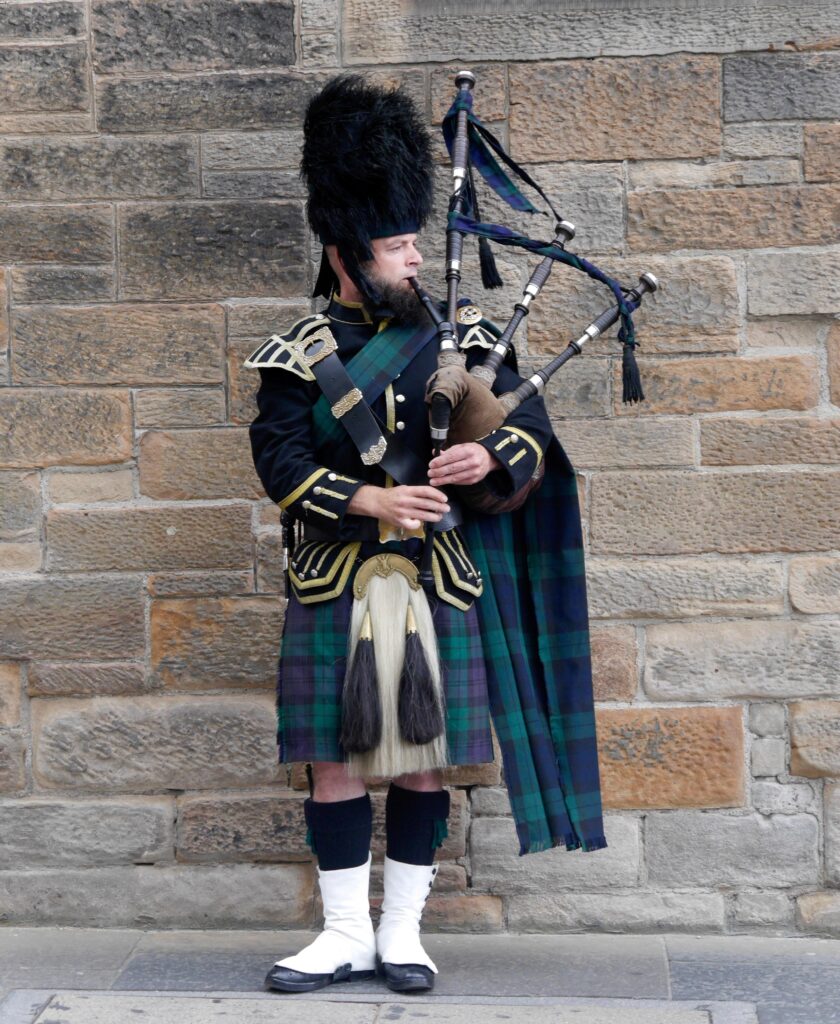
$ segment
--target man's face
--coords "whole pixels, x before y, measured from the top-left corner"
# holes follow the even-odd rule
[[[397,319],[409,322],[423,322],[428,315],[417,298],[408,280],[416,275],[423,259],[416,247],[417,234],[405,234],[374,239],[370,242],[374,258],[364,268],[366,274],[381,293]]]

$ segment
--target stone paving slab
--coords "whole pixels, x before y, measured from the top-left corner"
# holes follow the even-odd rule
[[[39,988],[50,986],[92,989],[111,988],[142,933],[132,930],[121,930],[0,927],[0,990]]]
[[[126,993],[103,993],[69,991],[54,993],[18,993],[17,1016],[10,1015],[11,1003],[0,1006],[0,1024],[120,1024],[136,1017],[148,1024],[208,1024],[215,1022],[245,1022],[249,1024],[274,1024],[278,1019],[278,1004],[294,1006],[295,1024],[385,1024],[406,1018],[427,1018],[443,1024],[472,1024],[478,1014],[486,1021],[507,1021],[513,1024],[635,1024],[757,1024],[754,1009],[746,1004],[729,1005],[713,1002],[701,1005],[661,1001],[558,999],[481,1001],[476,999],[450,1000],[431,997],[373,1002],[357,996],[354,1000],[325,999],[322,992],[309,999],[266,995],[242,998],[230,993],[172,993],[168,994]]]
[[[650,998],[668,998],[667,960],[662,939],[656,936],[577,935],[555,936],[533,935],[424,935],[424,945],[439,967],[446,965],[437,978],[435,992],[441,995],[526,996],[592,996]],[[166,990],[205,989],[250,992],[260,989],[266,973],[275,961],[295,952],[314,938],[314,933],[267,933],[263,947],[251,936],[245,949],[226,947],[217,937],[183,933],[177,936],[156,936],[140,943],[111,987],[116,990]],[[384,982],[378,979],[353,983],[354,993],[382,993]]]
[[[751,999],[758,1003],[759,1024],[840,1024],[840,962],[831,967],[823,963],[804,963],[778,957],[773,960],[750,963],[743,960],[729,962],[691,961],[674,961],[671,965],[672,994],[675,999],[700,999],[707,997],[736,1000]]]
[[[798,960],[840,964],[840,939],[808,937],[731,936],[667,934],[663,936],[669,960],[700,960],[730,962],[737,960],[742,961],[772,960],[782,957]]]

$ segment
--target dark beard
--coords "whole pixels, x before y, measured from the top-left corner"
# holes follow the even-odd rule
[[[366,275],[382,298],[382,311],[386,315],[391,314],[395,322],[408,325],[422,325],[430,322],[428,314],[411,287],[404,282],[400,284],[395,284],[381,280],[371,269],[366,269]]]

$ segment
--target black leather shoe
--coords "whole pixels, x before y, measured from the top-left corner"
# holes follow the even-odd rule
[[[415,992],[432,990],[434,986],[434,972],[425,965],[417,964],[395,964],[380,962],[379,971],[384,978],[389,989],[399,992]]]
[[[306,992],[316,990],[337,982],[369,979],[375,977],[375,970],[357,971],[351,971],[352,963],[347,963],[337,968],[334,972],[322,974],[300,972],[287,967],[280,966],[275,964],[268,973],[265,979],[264,988],[269,991],[294,992]]]

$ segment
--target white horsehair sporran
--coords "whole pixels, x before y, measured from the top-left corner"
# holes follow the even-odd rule
[[[353,584],[354,595],[348,644],[348,667],[342,694],[342,743],[346,751],[349,775],[391,777],[443,767],[448,764],[442,673],[431,608],[418,578],[418,569],[407,557],[391,552],[374,555],[360,565]]]

